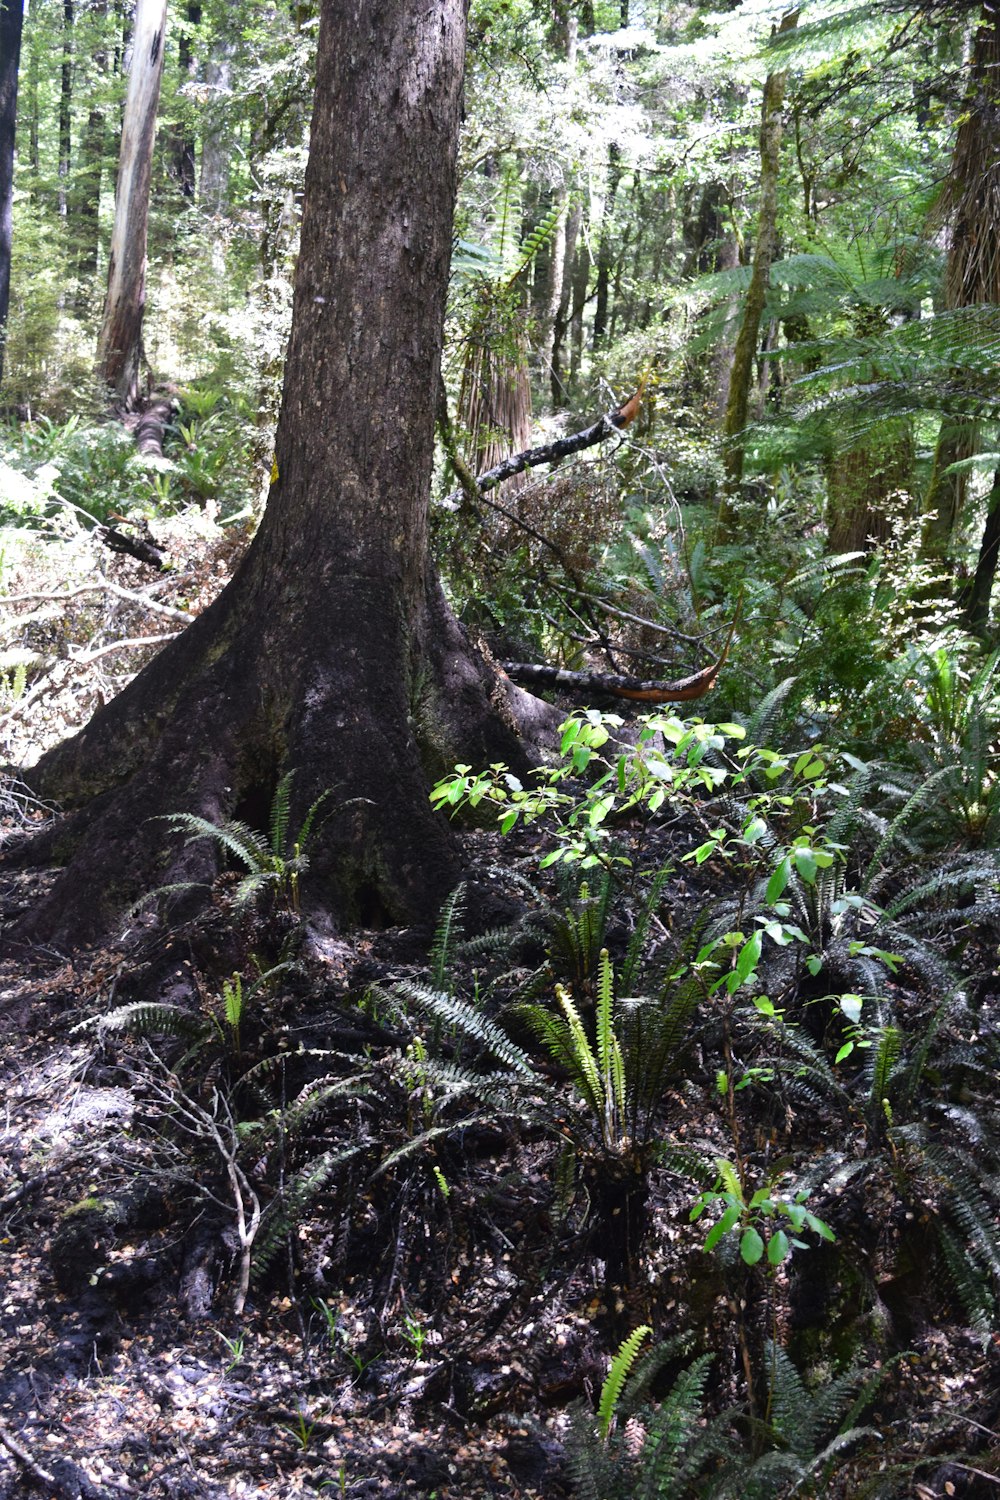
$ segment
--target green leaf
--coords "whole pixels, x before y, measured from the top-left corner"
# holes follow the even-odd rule
[[[747,1265],[754,1265],[758,1263],[764,1254],[764,1242],[760,1234],[753,1226],[749,1226],[743,1233],[740,1243],[740,1256]]]
[[[814,884],[818,868],[817,857],[811,849],[799,849],[794,851],[792,856],[797,870],[802,879],[809,885]]]
[[[760,959],[762,948],[762,933],[758,929],[744,945],[737,960],[736,973],[742,984],[755,969]]]
[[[709,1232],[703,1247],[705,1253],[711,1253],[725,1234],[731,1230],[740,1218],[741,1210],[739,1204],[731,1204]]]
[[[842,1012],[850,1022],[856,1024],[860,1021],[863,1005],[863,1000],[861,996],[854,994],[845,994],[840,996],[839,1003]]]
[[[824,1240],[832,1242],[836,1237],[833,1231],[826,1223],[810,1212],[806,1212],[805,1217],[806,1222],[810,1228]]]
[[[766,891],[766,900],[769,905],[773,905],[779,900],[787,885],[790,875],[790,863],[787,855],[780,862],[769,879]]]
[[[787,1235],[781,1229],[771,1236],[767,1246],[767,1256],[769,1263],[773,1266],[778,1266],[790,1253],[791,1246]]]

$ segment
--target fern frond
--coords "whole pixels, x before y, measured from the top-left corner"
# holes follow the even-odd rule
[[[329,1151],[310,1161],[286,1183],[284,1190],[265,1209],[253,1256],[253,1275],[256,1281],[265,1273],[286,1238],[312,1201],[323,1189],[339,1167],[368,1148],[367,1143],[349,1147],[339,1151]]]
[[[466,882],[460,882],[443,903],[430,950],[431,984],[436,991],[443,992],[447,989],[447,972],[450,964],[452,947],[461,938]]]
[[[649,1497],[676,1494],[683,1471],[682,1459],[692,1448],[692,1435],[698,1432],[705,1386],[714,1355],[709,1352],[696,1359],[676,1380],[667,1396],[661,1403],[649,1430],[643,1452],[643,1494]],[[697,1454],[697,1468],[704,1461],[705,1453]]]
[[[281,777],[274,792],[271,804],[269,826],[270,854],[277,859],[283,859],[287,850],[291,787],[295,772],[291,770]]]
[[[126,1032],[135,1036],[144,1037],[158,1035],[188,1038],[195,1038],[204,1033],[206,1023],[204,1017],[165,1002],[135,1002],[116,1009],[100,1019],[97,1027],[102,1035],[112,1032]]]
[[[252,872],[269,869],[271,862],[271,854],[262,836],[242,821],[232,820],[217,824],[194,814],[176,813],[162,816],[154,820],[167,822],[174,831],[186,834],[185,843],[190,843],[205,839],[212,841],[231,854]]]
[[[877,875],[881,870],[886,854],[921,807],[927,802],[932,792],[948,774],[949,768],[945,767],[932,774],[916,789],[890,824],[876,849],[860,882],[859,889],[865,894],[872,889]]]
[[[410,981],[403,981],[393,987],[393,992],[412,1002],[433,1018],[449,1026],[454,1026],[470,1039],[489,1051],[513,1071],[530,1079],[535,1079],[535,1070],[529,1057],[515,1045],[503,1030],[471,1005],[454,997]]]
[[[597,1120],[604,1120],[606,1102],[600,1069],[577,1010],[569,993],[561,987],[556,986],[556,995],[565,1017],[568,1029],[568,1037],[572,1059],[573,1081]]]
[[[791,691],[798,679],[794,676],[790,676],[779,683],[767,694],[756,707],[746,723],[747,738],[746,743],[759,746],[770,746],[777,724],[780,719]]]
[[[902,1037],[898,1027],[890,1023],[881,1028],[877,1045],[871,1051],[871,1077],[869,1095],[869,1102],[872,1109],[877,1112],[881,1110],[883,1100],[888,1098],[892,1073],[901,1051]]]
[[[625,1382],[645,1339],[653,1333],[649,1325],[640,1325],[623,1342],[612,1360],[608,1375],[603,1383],[598,1410],[598,1429],[601,1439],[606,1442],[614,1419]]]
[[[628,944],[625,958],[620,970],[620,980],[623,993],[628,994],[635,988],[638,978],[642,954],[646,942],[651,921],[659,906],[663,891],[673,871],[673,866],[667,865],[657,871],[637,916]]]

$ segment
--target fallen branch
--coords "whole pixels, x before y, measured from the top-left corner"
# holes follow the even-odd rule
[[[698,672],[677,681],[640,681],[625,676],[569,671],[550,666],[510,662],[502,664],[508,676],[519,683],[535,687],[565,687],[577,693],[603,693],[628,700],[655,703],[696,701],[713,689],[727,659],[730,646],[740,614],[738,606],[720,656],[714,663]]]
[[[97,537],[113,551],[130,555],[139,561],[163,571],[169,567],[168,555],[148,532],[145,536],[130,537],[113,527],[105,524],[101,524],[96,527]]]
[[[558,462],[564,458],[585,450],[618,433],[632,422],[640,409],[643,387],[641,383],[634,395],[615,411],[604,415],[588,428],[546,444],[539,445],[510,456],[491,469],[474,478],[473,482],[479,497],[508,479],[541,464]],[[469,492],[467,477],[461,488],[448,495],[443,503],[453,505]],[[455,463],[454,452],[449,455]],[[463,477],[456,464],[459,477]]]
[[[164,644],[177,637],[181,632],[175,632],[157,637],[124,638],[88,652],[70,654],[69,660],[78,665],[87,665],[101,657],[120,649],[133,649]]]

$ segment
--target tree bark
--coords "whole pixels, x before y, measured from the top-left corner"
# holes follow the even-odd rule
[[[614,254],[613,220],[618,188],[622,176],[621,149],[617,143],[611,141],[609,148],[606,192],[601,219],[601,230],[597,261],[596,296],[592,336],[594,350],[598,349],[606,338],[608,327],[609,295]]]
[[[975,634],[985,634],[989,626],[990,608],[1000,552],[1000,468],[995,474],[987,506],[987,513],[977,566],[973,580],[967,607],[967,619],[970,630]]]
[[[108,69],[107,34],[107,0],[96,0],[91,9],[92,22],[96,34],[92,54],[95,72],[91,77],[92,99],[79,143],[78,162],[70,192],[70,213],[74,228],[77,280],[76,306],[82,312],[95,296],[100,233],[100,203],[106,132],[106,111],[101,97]]]
[[[196,177],[196,143],[192,127],[187,121],[181,120],[171,125],[171,173],[177,183],[183,198],[192,201],[195,197]],[[189,0],[186,9],[186,24],[182,25],[178,39],[178,68],[181,87],[190,80],[194,72],[192,45],[192,34],[201,23],[202,15],[202,5],[199,0]]]
[[[1000,69],[1000,10],[992,3],[984,5],[973,47],[970,78],[942,202],[943,211],[951,217],[951,234],[944,279],[944,298],[947,309],[1000,301],[1000,111],[997,80]],[[927,502],[922,547],[924,556],[940,559],[946,557],[964,505],[966,482],[965,472],[947,473],[948,466],[978,451],[977,424],[946,419],[941,423]]]
[[[23,20],[23,0],[5,0],[0,7],[0,378],[2,380],[9,301],[13,222],[12,218],[15,138],[17,111],[18,76]]]
[[[145,297],[146,243],[155,123],[164,56],[166,0],[137,0],[134,28],[132,57],[122,132],[109,267],[109,279],[102,326],[98,341],[97,372],[121,406],[129,410],[138,399],[140,366],[143,358],[142,327]]]
[[[435,410],[450,254],[465,27],[465,0],[440,0],[433,8],[408,0],[323,0],[317,82],[290,340],[276,447],[276,472],[261,528],[233,578],[216,601],[74,739],[47,755],[32,774],[34,785],[81,810],[65,826],[76,852],[48,902],[28,918],[24,931],[63,943],[98,934],[137,890],[203,871],[212,854],[199,844],[168,854],[152,816],[185,809],[215,819],[235,815],[261,823],[280,775],[295,769],[292,822],[328,788],[334,812],[317,840],[304,894],[306,909],[370,923],[428,916],[457,874],[447,825],[428,808],[428,781],[462,753],[471,759],[523,761],[508,701],[451,616],[426,556]]]
[[[60,217],[65,219],[67,215],[67,191],[71,162],[72,92],[73,74],[73,41],[74,13],[73,0],[63,0],[63,28],[58,129],[59,140],[58,179],[58,205]]]
[[[777,248],[777,200],[786,70],[769,73],[764,86],[760,134],[761,174],[757,229],[751,280],[745,301],[743,318],[735,346],[724,424],[725,449],[724,460],[728,492],[733,494],[742,482],[744,459],[743,431],[746,425],[760,325],[770,282],[770,272]],[[782,18],[778,33],[789,31],[797,25],[798,11],[792,11]],[[724,500],[720,513],[720,527],[728,525],[728,505]]]

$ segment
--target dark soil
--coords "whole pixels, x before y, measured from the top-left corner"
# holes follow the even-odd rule
[[[396,980],[429,980],[431,933],[396,930],[312,938],[239,1039],[240,1060],[207,1045],[197,1079],[176,1039],[156,1043],[169,1065],[158,1074],[142,1044],[94,1025],[117,1005],[150,996],[196,1013],[251,953],[288,951],[286,920],[236,930],[223,886],[214,913],[175,931],[138,920],[125,944],[64,959],[43,951],[17,952],[0,969],[0,1065],[4,1102],[0,1164],[0,1496],[284,1497],[317,1494],[475,1500],[496,1495],[551,1500],[574,1494],[567,1454],[573,1404],[592,1410],[611,1356],[629,1330],[648,1322],[658,1339],[686,1333],[690,1354],[713,1351],[706,1409],[731,1412],[732,1445],[746,1443],[747,1388],[741,1335],[761,1316],[818,1384],[847,1359],[886,1373],[866,1426],[826,1488],[796,1492],[856,1496],[881,1465],[899,1471],[900,1496],[992,1496],[1000,1492],[1000,1338],[974,1335],[943,1281],[929,1273],[914,1224],[929,1206],[904,1202],[874,1173],[863,1194],[832,1188],[809,1201],[838,1230],[837,1252],[812,1245],[772,1280],[768,1311],[737,1262],[704,1253],[705,1225],[689,1221],[698,1186],[669,1161],[651,1170],[647,1233],[630,1286],[610,1287],[583,1173],[568,1195],[557,1190],[561,1144],[544,1130],[486,1110],[452,1109],[454,1127],[379,1173],[379,1162],[432,1120],[413,1038],[420,1032],[454,1061],[469,1062],[458,1040],[442,1039],[390,995]],[[359,1078],[315,1114],[304,1156],[262,1134],[261,1158],[241,1157],[265,1205],[318,1152],[364,1144],[289,1216],[239,1318],[232,1311],[239,1259],[233,1198],[210,1151],[166,1122],[177,1077],[209,1116],[220,1093],[251,1123],[267,1111],[241,1079],[253,1061],[279,1057],[289,1096],[316,1077]],[[696,1032],[686,1068],[669,1079],[661,1111],[664,1141],[726,1156],[726,1122],[715,1093],[712,1033]],[[538,879],[531,839],[465,838],[471,880],[465,935],[525,908],[517,873]],[[844,1131],[826,1103],[800,1104],[763,1090],[742,1123],[762,1161],[783,1149],[794,1111],[799,1151],[818,1153]],[[507,975],[488,989],[492,1010],[526,988],[552,944],[543,926],[523,923],[497,960],[455,959],[457,993],[473,993],[472,972]],[[719,873],[705,868],[673,881],[654,930],[654,947]],[[45,875],[8,874],[0,898],[8,920],[36,900]],[[633,914],[627,892],[613,906],[605,938],[620,960]],[[362,1087],[410,1048],[409,1086]],[[684,837],[667,827],[658,831],[660,863]],[[680,1352],[663,1378],[684,1368]]]

